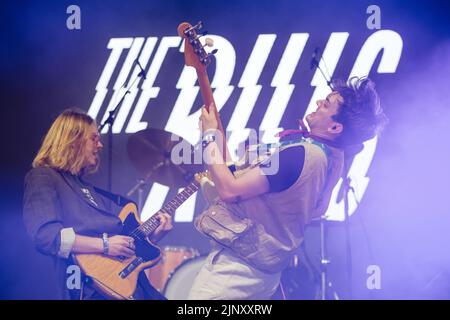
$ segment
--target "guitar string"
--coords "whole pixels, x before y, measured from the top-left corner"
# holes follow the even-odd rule
[[[144,226],[149,225],[151,230],[152,229],[157,228],[155,215],[150,218],[149,222],[146,222],[141,225],[135,229],[131,234],[130,232],[130,236],[138,236],[143,235],[145,236],[147,229],[146,231]],[[164,211],[162,210],[167,211],[171,214],[176,210],[176,206],[175,209],[171,208],[170,204],[174,201],[178,204],[175,199],[174,199],[157,212]],[[192,193],[193,194],[188,195],[186,199],[186,200],[198,190],[198,187],[197,190],[193,190],[189,189]],[[189,185],[187,188],[186,188],[181,192],[176,196],[178,196],[182,193],[186,191],[186,189],[190,187]],[[168,206],[169,206],[170,210],[164,209],[164,208]],[[184,201],[180,204],[181,205]],[[141,229],[144,228],[144,230]]]

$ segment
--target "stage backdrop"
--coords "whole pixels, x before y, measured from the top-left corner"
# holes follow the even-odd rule
[[[44,285],[50,261],[35,252],[25,232],[21,219],[22,181],[49,125],[63,109],[77,106],[102,123],[124,94],[129,91],[119,108],[113,129],[112,191],[126,195],[144,174],[138,171],[129,157],[127,147],[130,136],[139,131],[154,127],[175,134],[195,145],[199,140],[198,119],[202,103],[194,69],[184,66],[183,41],[177,34],[177,24],[186,21],[193,24],[203,21],[203,29],[214,42],[214,46],[205,50],[219,49],[207,70],[232,152],[247,138],[250,130],[255,130],[262,142],[275,142],[274,134],[283,129],[297,128],[298,120],[316,108],[316,101],[325,97],[330,91],[322,73],[311,65],[312,58],[321,58],[319,65],[327,78],[349,79],[353,76],[368,76],[376,82],[383,108],[391,121],[383,134],[365,143],[364,150],[353,161],[349,173],[354,191],[350,195],[350,246],[346,245],[343,201],[340,193],[341,183],[335,188],[328,214],[331,279],[340,298],[389,298],[450,297],[450,286],[441,284],[448,276],[450,258],[439,251],[449,239],[449,205],[445,202],[449,152],[445,137],[449,117],[447,86],[450,57],[448,10],[433,4],[354,1],[343,2],[279,1],[176,2],[158,1],[64,1],[43,3],[37,2],[9,3],[2,14],[2,49],[1,56],[5,155],[2,160],[2,234],[4,249],[1,278],[3,298],[51,298],[51,284]],[[194,228],[193,219],[206,206],[201,194],[196,194],[176,211],[174,230],[161,242],[165,245],[197,249],[201,254],[207,253],[210,244]],[[150,180],[140,197],[137,192],[130,197],[141,204],[141,217],[145,221],[180,190]],[[316,269],[318,262],[318,226],[309,227],[300,257],[307,256]],[[106,188],[109,146],[106,127],[102,132],[104,146],[101,170],[87,179]],[[137,60],[146,72],[146,78],[136,78],[140,71]],[[292,277],[286,281],[294,288]]]

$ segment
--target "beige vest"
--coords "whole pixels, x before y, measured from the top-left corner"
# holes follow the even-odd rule
[[[305,226],[313,219],[318,217],[326,212],[332,191],[340,176],[343,165],[343,152],[338,149],[330,148],[328,157],[322,148],[315,144],[307,142],[303,142],[305,157],[301,175],[291,187],[281,192],[268,193],[234,203],[226,204],[230,211],[238,212],[240,216],[246,217],[255,222],[257,233],[248,239],[249,243],[256,242],[254,248],[256,252],[249,249],[247,253],[240,253],[251,263],[253,258],[257,267],[268,272],[279,272],[288,264],[293,252],[301,243],[303,239]],[[235,172],[235,176],[242,175],[247,169]]]

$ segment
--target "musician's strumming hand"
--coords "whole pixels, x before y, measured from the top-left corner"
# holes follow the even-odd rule
[[[156,217],[158,218],[160,223],[159,225],[151,236],[151,241],[156,242],[160,240],[173,228],[171,215],[170,215],[166,213],[158,213]]]
[[[205,106],[202,107],[201,111],[201,115],[199,119],[199,126],[202,132],[206,132],[208,130],[214,129],[214,130],[218,129],[218,121],[216,117],[216,116],[215,106],[213,102],[209,107],[209,113]]]
[[[113,256],[121,257],[125,257],[127,258],[132,256],[135,255],[135,250],[134,239],[131,237],[119,235],[116,235],[109,238],[109,246],[108,255]]]

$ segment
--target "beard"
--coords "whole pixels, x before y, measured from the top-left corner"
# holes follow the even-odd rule
[[[93,154],[93,159],[94,159],[91,163],[91,160],[88,165],[83,169],[83,173],[87,173],[89,174],[93,173],[97,171],[100,165],[100,158],[98,154],[94,155]]]

